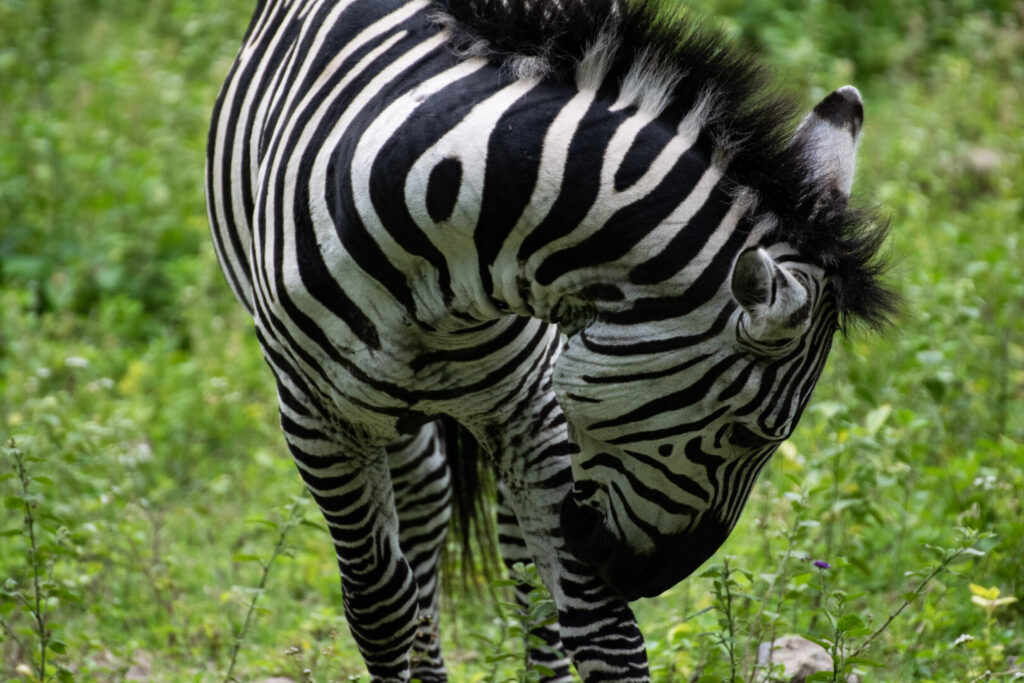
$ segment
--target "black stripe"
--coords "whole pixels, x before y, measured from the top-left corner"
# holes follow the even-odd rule
[[[587,350],[611,357],[624,357],[648,354],[661,354],[679,351],[686,348],[700,344],[716,337],[724,330],[736,306],[735,302],[730,302],[722,310],[716,319],[706,331],[697,334],[672,337],[659,340],[636,342],[624,344],[604,344],[591,340],[584,329],[577,336]]]
[[[674,276],[685,268],[698,254],[724,220],[733,203],[733,187],[731,182],[723,177],[715,185],[702,205],[685,225],[681,227],[669,243],[656,255],[635,267],[629,274],[630,281],[637,284],[655,284],[663,282]]]
[[[639,200],[615,212],[604,226],[578,244],[554,253],[544,260],[535,273],[535,280],[542,285],[549,285],[564,274],[572,271],[618,260],[670,215],[692,190],[708,168],[709,160],[706,155],[710,143],[702,135],[694,145],[678,159],[673,167],[656,187]]]
[[[420,355],[412,360],[409,367],[415,372],[419,372],[430,364],[476,362],[513,345],[514,341],[530,323],[531,319],[523,317],[517,317],[512,319],[502,332],[485,342],[472,347],[431,351]]]
[[[534,253],[556,240],[568,235],[578,226],[597,199],[604,152],[616,128],[630,116],[624,112],[617,114],[607,112],[607,103],[595,98],[579,123],[570,144],[559,194],[547,216],[524,240],[518,252],[518,261],[526,263]]]
[[[707,397],[711,389],[726,370],[733,366],[742,356],[734,354],[727,357],[706,371],[691,384],[683,389],[660,396],[643,403],[638,407],[619,417],[597,422],[586,428],[591,431],[606,429],[639,423],[645,424],[664,413],[674,412],[698,404]]]
[[[493,294],[493,283],[490,270],[504,243],[521,217],[529,202],[537,182],[544,141],[551,123],[575,93],[570,89],[546,83],[533,88],[505,111],[498,121],[488,141],[487,162],[483,186],[479,219],[474,232],[474,238],[479,264],[479,273],[484,291]]]
[[[475,106],[494,92],[494,84],[488,79],[475,78],[471,74],[448,85],[422,102],[412,115],[408,117],[379,149],[373,161],[369,189],[371,201],[385,229],[403,250],[428,262],[437,271],[437,282],[446,306],[454,297],[447,261],[413,219],[403,198],[406,179],[410,170],[417,160]],[[409,88],[427,79],[427,74],[415,74],[407,83]],[[396,92],[386,92],[380,105],[388,104],[396,96]],[[345,166],[352,162],[351,156],[346,155]]]

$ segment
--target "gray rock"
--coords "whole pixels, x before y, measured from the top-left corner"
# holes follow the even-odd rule
[[[818,644],[796,635],[789,635],[777,639],[772,643],[761,643],[758,648],[758,665],[767,666],[769,662],[783,665],[787,683],[804,683],[806,678],[814,673],[822,671],[831,671],[833,667],[832,659],[828,652]],[[860,677],[851,674],[847,679],[847,683],[860,683]]]

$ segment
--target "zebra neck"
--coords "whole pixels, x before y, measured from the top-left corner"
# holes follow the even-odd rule
[[[331,158],[347,169],[356,228],[347,227],[354,248],[364,243],[357,231],[373,234],[388,262],[374,261],[368,271],[378,273],[383,265],[395,283],[408,282],[405,308],[432,325],[450,317],[472,321],[514,313],[556,323],[581,308],[621,305],[622,300],[654,297],[686,287],[725,243],[743,212],[723,174],[729,162],[703,128],[703,107],[697,107],[678,124],[668,124],[633,105],[613,101],[593,91],[534,79],[503,82],[483,60],[468,59],[446,68],[393,100],[369,118],[354,147]]]
[[[701,128],[699,116],[691,117],[672,127],[631,108],[599,100],[593,91],[566,91],[546,85],[521,82],[508,86],[511,104],[502,110],[490,132],[478,190],[479,212],[473,233],[481,286],[502,309],[571,326],[604,307],[621,308],[624,301],[684,290],[729,241],[750,203],[744,194],[741,200],[724,176],[728,161]],[[512,94],[518,89],[529,91],[517,99]],[[738,252],[743,240],[730,246]]]

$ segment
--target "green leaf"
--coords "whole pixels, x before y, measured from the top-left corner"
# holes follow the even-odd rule
[[[530,634],[526,639],[527,644],[531,648],[538,648],[542,647],[547,643],[539,636]]]
[[[515,653],[492,653],[485,656],[485,661],[492,664],[513,659],[518,659],[519,655]]]
[[[930,377],[925,379],[923,384],[935,402],[940,403],[942,402],[946,394],[947,384],[943,381],[935,377]]]
[[[74,603],[82,603],[82,598],[78,595],[65,588],[58,586],[56,586],[49,590],[49,594],[62,600]]]
[[[856,614],[846,614],[839,618],[836,624],[836,628],[838,631],[845,632],[855,628],[862,627],[864,623],[860,616]]]
[[[1000,591],[997,587],[991,587],[987,588],[974,583],[969,583],[969,588],[972,594],[988,600],[993,600],[999,597]]]
[[[834,673],[831,671],[818,671],[805,678],[805,683],[826,682],[831,682],[834,678]]]
[[[258,556],[250,554],[241,553],[237,553],[232,556],[232,562],[243,563],[262,563],[262,559]]]
[[[833,644],[831,640],[824,638],[814,637],[816,636],[805,635],[804,637],[812,642],[817,644],[823,648],[827,650],[832,650]]]
[[[263,526],[273,529],[278,529],[278,524],[274,521],[263,518],[246,518],[246,523],[254,525]]]
[[[48,643],[49,649],[58,654],[66,654],[66,644],[61,641],[57,640],[53,640]]]
[[[877,433],[887,420],[891,413],[891,405],[885,404],[869,412],[865,419],[865,428],[869,436]]]
[[[796,574],[791,577],[790,580],[794,585],[798,586],[803,585],[809,583],[812,578],[814,578],[815,574],[811,572],[801,572],[803,573]]]

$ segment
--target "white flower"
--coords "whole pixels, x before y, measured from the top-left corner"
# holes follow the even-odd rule
[[[85,358],[78,356],[71,356],[65,359],[65,366],[72,368],[86,368],[90,365],[89,361]]]
[[[974,640],[974,637],[968,634],[964,633],[957,637],[953,644],[954,646],[962,644]]]

